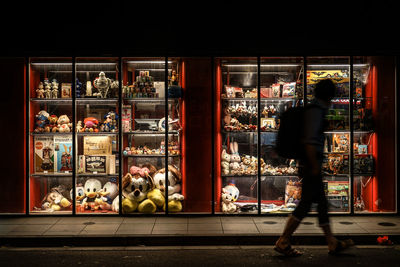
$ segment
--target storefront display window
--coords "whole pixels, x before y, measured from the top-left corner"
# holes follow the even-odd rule
[[[313,101],[315,84],[322,79],[331,78],[339,88],[326,117],[323,169],[323,177],[330,213],[349,214],[387,212],[396,212],[396,86],[396,57],[313,57],[218,57],[214,58],[158,57],[81,57],[65,58],[37,57],[27,58],[26,113],[27,126],[26,147],[26,201],[28,214],[140,215],[147,214],[165,215],[197,213],[218,214],[266,214],[291,213],[301,199],[301,180],[298,176],[296,160],[280,158],[274,149],[282,113],[292,107],[303,106]]]

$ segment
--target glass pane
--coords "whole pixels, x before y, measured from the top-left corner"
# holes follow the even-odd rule
[[[77,150],[76,157],[76,213],[93,214],[98,213],[113,214],[118,213],[118,197],[119,187],[118,183],[119,163],[118,152],[120,148],[118,141],[118,122],[120,113],[118,109],[118,58],[76,58],[76,75],[75,79],[76,85],[76,146]]]
[[[49,213],[72,214],[72,202],[70,192],[72,188],[72,168],[73,164],[72,135],[71,131],[73,122],[72,113],[72,98],[71,94],[72,76],[72,63],[71,58],[31,58],[29,67],[30,121],[30,136],[29,141],[30,155],[30,178],[29,182],[30,190],[30,213],[38,214]]]
[[[281,113],[292,107],[303,105],[303,78],[304,74],[302,58],[261,58],[260,70],[261,88],[261,117],[260,121],[261,127],[261,196],[262,200],[261,213],[292,212],[300,200],[301,194],[301,184],[297,175],[296,161],[279,157],[274,150],[279,124],[279,118]]]
[[[395,61],[394,57],[354,57],[354,100],[353,104],[354,110],[354,133],[353,137],[354,143],[353,147],[354,153],[353,171],[354,175],[354,210],[356,213],[379,212],[396,212],[396,206],[395,159],[396,135],[395,130],[396,126],[395,115]],[[379,160],[378,156],[381,157],[384,156],[384,160]]]
[[[221,58],[216,60],[216,89],[217,97],[216,110],[217,118],[216,163],[216,204],[215,208],[216,212],[233,213],[257,213],[258,208],[257,175],[258,154],[257,147],[257,72],[257,58]]]
[[[314,98],[314,90],[315,86],[320,80],[329,78],[334,82],[337,88],[336,95],[332,100],[326,119],[325,137],[324,146],[324,156],[322,169],[326,185],[326,191],[330,212],[350,212],[349,200],[350,176],[349,160],[350,154],[350,128],[349,117],[350,77],[349,73],[350,67],[348,57],[307,57],[307,93],[308,101],[312,103]]]
[[[167,122],[168,128],[168,178],[168,213],[175,213],[185,211],[185,204],[184,197],[186,189],[186,173],[182,172],[184,162],[182,158],[182,144],[181,142],[183,133],[182,115],[183,117],[181,106],[183,103],[183,90],[182,86],[183,74],[183,61],[179,58],[168,58],[168,118]]]
[[[165,183],[165,66],[165,58],[123,58],[122,79],[123,107],[122,116],[123,138],[123,160],[122,165],[123,183],[122,196],[123,194],[122,213],[165,213],[165,199],[164,195]]]

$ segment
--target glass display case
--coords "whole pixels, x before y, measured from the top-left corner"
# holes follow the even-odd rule
[[[76,187],[75,194],[77,214],[97,213],[110,214],[118,213],[119,209],[118,197],[119,191],[119,128],[120,113],[119,106],[119,69],[118,58],[77,58],[75,64],[75,106],[76,152],[75,156],[76,162]]]
[[[184,197],[182,193],[183,179],[181,161],[181,140],[182,132],[180,103],[181,105],[182,90],[180,86],[181,76],[180,64],[177,60],[161,58],[124,58],[122,62],[123,78],[122,94],[123,98],[122,113],[123,145],[122,212],[126,214],[133,213],[152,213],[179,212],[183,210],[183,203]]]
[[[307,101],[312,102],[314,98],[314,87],[320,80],[330,78],[335,84],[337,89],[335,97],[332,100],[326,119],[324,151],[324,156],[322,168],[325,190],[328,201],[328,206],[329,212],[341,212],[348,213],[352,210],[349,203],[351,183],[351,164],[350,160],[352,156],[350,147],[351,141],[350,104],[353,98],[350,94],[350,57],[307,57]]]
[[[258,187],[257,183],[258,165],[258,149],[257,142],[258,120],[258,85],[257,58],[223,58],[217,59],[216,66],[216,96],[217,100],[216,111],[216,128],[217,134],[216,149],[216,162],[218,163],[216,167],[216,204],[215,211],[227,213],[257,213],[258,209]]]
[[[73,79],[72,74],[72,58],[31,58],[29,68],[29,159],[29,214],[72,214],[72,199],[71,194],[73,179],[74,154],[72,140],[72,125],[74,121],[73,115],[72,86]]]
[[[293,211],[300,199],[301,195],[301,183],[297,175],[297,170],[296,161],[279,157],[275,151],[276,139],[280,121],[280,114],[289,108],[303,105],[303,81],[304,73],[303,58],[299,57],[286,58],[261,58],[260,63],[260,93],[261,113],[260,126],[261,178],[261,213],[285,213]]]

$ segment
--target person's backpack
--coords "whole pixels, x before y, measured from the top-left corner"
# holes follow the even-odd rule
[[[306,109],[316,105],[307,105],[307,107],[294,107],[290,108],[282,113],[280,117],[280,124],[277,137],[276,145],[275,149],[279,156],[290,159],[301,159],[304,155],[304,148],[301,140],[303,136],[304,130],[304,113]]]

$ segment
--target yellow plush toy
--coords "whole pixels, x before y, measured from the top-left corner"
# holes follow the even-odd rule
[[[160,189],[155,188],[147,194],[148,199],[152,200],[156,205],[157,207],[161,208],[163,207],[165,203],[165,199]]]
[[[127,198],[126,198],[122,200],[122,209],[124,213],[130,213],[134,212],[137,208],[138,206],[137,202],[131,200]]]
[[[149,200],[151,199],[146,199],[140,203],[138,207],[138,211],[142,213],[153,213],[155,212],[157,208],[153,201]]]

